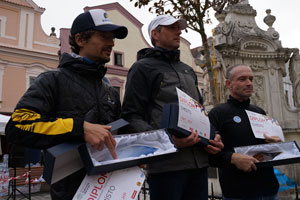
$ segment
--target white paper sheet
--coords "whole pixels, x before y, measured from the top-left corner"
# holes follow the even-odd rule
[[[280,137],[283,142],[284,140],[283,132],[277,120],[274,119],[265,115],[246,110],[251,126],[253,132],[256,138],[258,138],[265,139],[264,134],[266,134],[269,136],[276,136]]]
[[[178,97],[179,104],[178,123],[178,127],[182,128],[188,131],[192,131],[193,130],[197,132],[199,136],[203,137],[207,139],[210,139],[210,124],[209,119],[205,110],[204,107],[195,100],[188,95],[182,91],[180,89],[176,88]]]
[[[108,173],[97,175],[87,176],[83,180],[74,197],[73,196],[73,200],[106,200],[104,199],[111,200],[134,200],[138,198],[138,195],[145,179],[145,175],[138,166],[130,168],[119,170]]]

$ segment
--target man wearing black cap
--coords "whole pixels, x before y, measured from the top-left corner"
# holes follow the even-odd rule
[[[67,141],[80,141],[90,143],[95,149],[102,150],[105,144],[115,159],[116,157],[115,146],[116,142],[109,131],[111,127],[105,125],[119,118],[120,112],[120,101],[119,97],[114,89],[102,79],[106,72],[105,63],[109,62],[115,38],[122,39],[126,37],[128,32],[126,27],[114,25],[107,16],[106,11],[99,9],[94,9],[81,14],[75,19],[72,25],[69,41],[72,51],[71,55],[66,53],[61,56],[60,63],[58,69],[40,74],[18,103],[6,128],[5,132],[9,142],[13,144],[22,145],[33,148],[45,149]],[[71,200],[85,175],[85,171],[81,170],[50,186],[52,199]]]
[[[130,122],[130,132],[142,132],[160,128],[162,117],[162,109],[165,104],[171,103],[178,104],[178,99],[176,91],[176,87],[182,90],[200,103],[204,103],[197,87],[198,83],[196,74],[191,67],[180,61],[180,54],[179,49],[181,31],[187,27],[187,22],[183,19],[176,19],[169,15],[161,15],[152,20],[148,29],[149,35],[154,48],[141,49],[138,53],[138,61],[133,64],[128,74],[125,94],[122,112],[122,116]],[[218,134],[214,140],[210,140],[212,145],[208,145],[205,149],[196,145],[200,140],[196,132],[192,132],[189,137],[181,138],[173,137],[174,142],[179,149],[178,153],[174,154],[170,159],[166,159],[156,163],[147,164],[148,180],[151,200],[208,200],[208,179],[207,175],[208,159],[207,152],[211,153],[215,153],[219,152],[223,145]]]

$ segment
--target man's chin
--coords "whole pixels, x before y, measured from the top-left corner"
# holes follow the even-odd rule
[[[243,94],[251,96],[253,94],[253,90],[247,90],[243,92],[245,93]]]
[[[110,57],[102,57],[98,59],[98,62],[103,63],[108,63],[110,61]]]

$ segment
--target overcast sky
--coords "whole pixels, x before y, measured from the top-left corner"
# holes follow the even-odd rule
[[[56,28],[56,33],[59,34],[59,28],[70,28],[73,20],[79,13],[83,12],[83,8],[86,6],[92,6],[101,5],[114,2],[118,2],[142,23],[144,24],[143,31],[146,40],[149,41],[146,30],[149,23],[155,15],[149,13],[146,8],[139,9],[134,7],[134,3],[129,0],[118,0],[120,1],[112,0],[33,0],[37,5],[46,9],[42,17],[41,23],[44,30],[47,34],[50,34],[52,26]],[[268,26],[264,24],[263,19],[266,15],[266,9],[271,9],[273,13],[270,13],[276,17],[276,21],[273,25],[274,29],[279,32],[283,47],[294,48],[300,48],[300,24],[298,20],[300,20],[300,0],[249,0],[250,5],[257,11],[256,23],[262,30],[267,30]],[[189,30],[188,33],[183,33],[182,36],[190,42],[192,48],[201,45],[201,39],[199,34]],[[213,16],[213,24],[206,27],[207,35],[211,36],[211,29],[217,25],[217,22]]]

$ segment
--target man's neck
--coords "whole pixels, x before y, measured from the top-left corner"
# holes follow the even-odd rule
[[[95,62],[85,57],[72,52],[71,54],[73,57],[82,59],[82,61],[88,64],[94,64]]]
[[[157,46],[154,47],[162,50],[165,51],[170,51],[168,49],[163,47]]]

